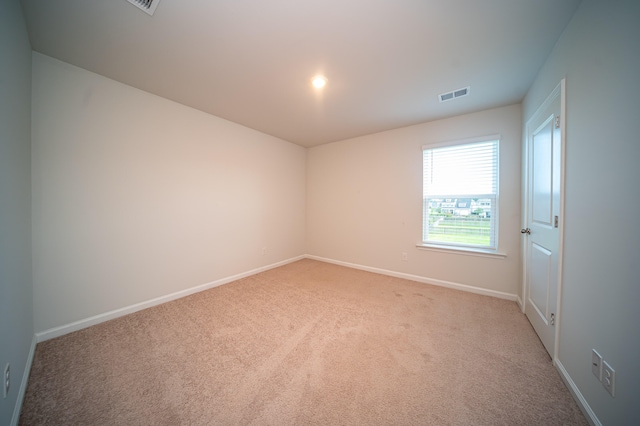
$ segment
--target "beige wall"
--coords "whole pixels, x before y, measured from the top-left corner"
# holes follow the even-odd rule
[[[0,424],[7,425],[17,418],[21,401],[18,396],[21,389],[21,382],[28,374],[28,358],[33,338],[33,312],[31,266],[31,204],[30,191],[31,181],[30,146],[31,49],[25,23],[19,2],[15,0],[1,0],[0,5],[0,375],[4,371],[5,365],[10,364],[10,389],[6,398],[0,398]]]
[[[35,329],[39,332],[248,271],[305,254],[305,149],[270,136],[135,89],[34,52],[33,57],[33,262]]]
[[[516,296],[520,283],[520,187],[521,105],[513,105],[361,137],[309,149],[307,157],[307,252],[312,255],[339,261],[470,286]],[[415,244],[421,241],[422,207],[422,145],[431,144],[501,133],[500,158],[500,209],[499,250],[507,255],[505,259],[481,257],[417,249]],[[407,252],[408,261],[401,261],[401,252]]]
[[[559,364],[603,425],[640,424],[640,366],[640,308],[640,242],[636,227],[640,207],[639,186],[640,180],[638,122],[640,115],[640,49],[640,3],[635,0],[619,0],[608,2],[584,0],[537,77],[523,103],[523,119],[525,123],[562,78],[566,76],[566,176],[564,256],[562,307],[559,325]],[[592,374],[590,361],[592,349],[596,349],[616,371],[616,395],[613,399]]]

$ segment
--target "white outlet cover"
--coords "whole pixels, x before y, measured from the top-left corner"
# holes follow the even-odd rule
[[[603,360],[602,363],[602,383],[606,390],[610,393],[612,397],[615,397],[615,371],[607,362]]]
[[[10,365],[11,364],[7,363],[4,370],[3,377],[3,398],[6,398],[8,394],[10,387]]]
[[[592,372],[596,378],[600,381],[602,381],[602,357],[595,349],[593,350],[592,351]]]

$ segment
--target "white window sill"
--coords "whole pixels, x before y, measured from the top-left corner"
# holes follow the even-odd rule
[[[423,244],[416,244],[417,249],[432,251],[454,254],[468,255],[473,256],[496,258],[506,258],[508,254],[499,252],[492,250],[488,250],[476,248],[467,248],[448,246],[441,245]]]

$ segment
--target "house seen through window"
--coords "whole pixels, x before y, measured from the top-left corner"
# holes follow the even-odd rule
[[[498,208],[498,164],[499,136],[491,137],[442,145],[423,146],[423,229],[422,244],[429,245],[497,250]]]

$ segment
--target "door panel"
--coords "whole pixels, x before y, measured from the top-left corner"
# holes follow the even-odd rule
[[[532,244],[531,251],[531,275],[529,291],[529,300],[532,306],[536,309],[537,313],[546,325],[548,325],[549,307],[549,295],[552,285],[550,281],[550,277],[552,257],[552,252],[536,244]]]
[[[560,183],[562,160],[562,145],[560,125],[561,121],[561,86],[558,86],[534,116],[527,124],[527,147],[526,226],[528,231],[524,234],[527,239],[525,246],[525,281],[524,285],[525,313],[548,352],[554,357],[556,332],[555,321],[558,297],[560,236],[559,227],[561,191]]]
[[[533,165],[532,170],[532,201],[533,205],[532,218],[536,223],[551,225],[552,205],[552,135],[553,133],[552,126],[554,119],[552,115],[537,132],[533,134],[532,145],[532,161]]]

